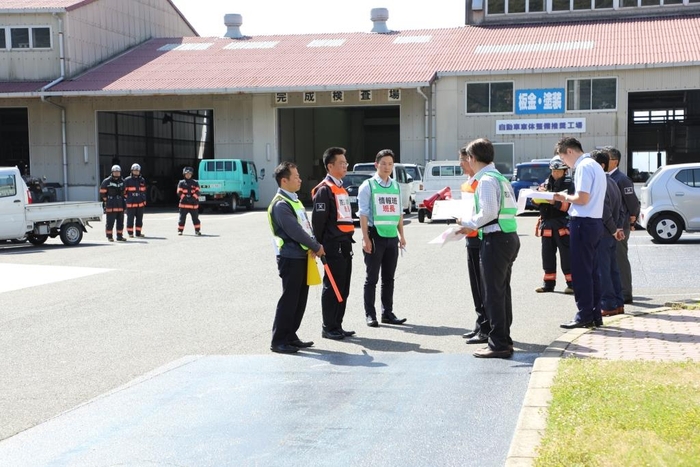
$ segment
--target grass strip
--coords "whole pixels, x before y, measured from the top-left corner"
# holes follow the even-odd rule
[[[546,429],[535,464],[539,467],[562,466],[602,466],[629,467],[650,466],[697,467],[700,463],[700,362],[686,362],[614,361],[568,358],[561,361],[554,382]]]

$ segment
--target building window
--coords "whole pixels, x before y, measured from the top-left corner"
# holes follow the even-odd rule
[[[613,8],[613,0],[594,0],[594,8],[597,9],[609,9]]]
[[[590,10],[592,9],[592,5],[591,0],[573,0],[573,10]]]
[[[544,0],[529,0],[528,3],[528,11],[531,12],[541,12],[545,11],[545,7],[546,3]]]
[[[14,50],[14,48],[29,48],[29,28],[11,28],[11,46]]]
[[[51,27],[7,27],[5,28],[0,28],[0,49],[51,49]]]
[[[506,0],[487,0],[487,14],[501,14],[505,13],[505,8]]]
[[[508,13],[525,13],[526,11],[526,0],[508,0]]]
[[[493,83],[467,83],[467,114],[482,113],[513,113],[513,82],[495,82]]]
[[[634,124],[663,124],[669,121],[685,121],[685,109],[665,109],[663,110],[635,110],[633,113],[633,120]]]
[[[32,48],[50,48],[51,46],[50,28],[46,27],[37,27],[32,29]]]
[[[616,78],[600,78],[595,79],[567,80],[567,111],[586,110],[609,110],[616,109],[616,86],[617,82]]]

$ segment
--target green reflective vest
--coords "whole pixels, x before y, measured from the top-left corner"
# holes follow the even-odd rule
[[[400,190],[396,181],[392,180],[390,187],[383,187],[373,178],[369,179],[370,195],[370,205],[373,216],[374,226],[380,236],[387,238],[398,237],[398,225],[401,219]]]
[[[297,217],[297,219],[303,230],[313,238],[314,238],[313,231],[309,220],[306,214],[306,210],[302,202],[298,200],[294,201],[278,193],[277,193],[271,202],[267,210],[268,220],[274,239],[274,244],[276,251],[276,255],[279,255],[281,249],[284,244],[284,239],[276,235],[275,232],[271,214],[273,206],[280,200],[287,202],[291,206]],[[301,248],[305,250],[309,249],[307,245],[300,244]]]
[[[485,175],[491,176],[495,178],[499,181],[501,192],[500,200],[501,200],[497,221],[502,232],[508,233],[517,231],[517,225],[515,217],[517,212],[517,205],[514,198],[510,182],[498,172],[492,171],[486,171],[475,177],[478,182]],[[480,212],[480,204],[477,190],[474,197],[476,212]],[[483,227],[479,229],[479,238],[483,238]]]

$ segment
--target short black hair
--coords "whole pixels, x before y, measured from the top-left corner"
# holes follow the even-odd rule
[[[323,158],[323,162],[324,166],[328,171],[328,165],[334,163],[337,155],[346,155],[346,149],[339,147],[330,147],[324,151]]]
[[[284,178],[289,179],[291,175],[291,169],[297,168],[297,165],[291,162],[287,161],[282,161],[276,168],[274,172],[275,179],[278,185],[281,186],[281,180]]]
[[[590,153],[592,158],[597,162],[602,165],[605,172],[608,172],[610,158],[607,151],[603,150],[595,150]]]
[[[608,155],[611,160],[621,160],[621,152],[616,148],[612,146],[605,146],[603,149]]]
[[[385,157],[389,156],[394,160],[395,160],[395,156],[392,150],[390,149],[383,149],[377,153],[375,160],[376,163],[378,163]]]
[[[475,158],[479,162],[489,164],[493,162],[494,158],[494,148],[492,142],[485,138],[479,138],[469,143],[466,150],[468,155]]]
[[[557,143],[555,147],[555,154],[560,154],[565,153],[567,149],[572,149],[577,150],[583,152],[582,146],[579,140],[573,137],[562,137]]]

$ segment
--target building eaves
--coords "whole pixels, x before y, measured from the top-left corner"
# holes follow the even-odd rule
[[[2,0],[0,7],[0,13],[18,13],[22,14],[39,13],[61,13],[74,10],[91,3],[97,0]]]

